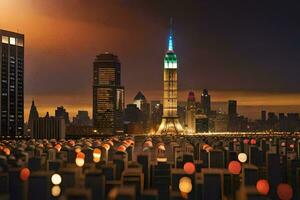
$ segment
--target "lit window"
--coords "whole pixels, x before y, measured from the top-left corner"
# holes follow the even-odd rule
[[[16,45],[16,38],[12,37],[10,37],[10,41],[9,41],[11,45]]]
[[[8,44],[9,41],[7,36],[2,36],[2,43]]]
[[[23,39],[21,39],[17,38],[17,46],[23,47],[24,44]]]

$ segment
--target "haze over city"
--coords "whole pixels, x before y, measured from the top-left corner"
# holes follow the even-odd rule
[[[210,89],[213,102],[225,102],[230,99],[237,99],[240,113],[251,118],[258,118],[261,108],[267,108],[271,111],[277,112],[288,111],[300,112],[299,68],[298,64],[300,60],[299,53],[299,3],[272,1],[272,8],[268,1],[252,2],[228,1],[224,2],[210,1],[187,1],[174,3],[173,1],[108,1],[73,1],[40,1],[34,0],[22,1],[12,0],[1,2],[0,22],[1,28],[24,33],[26,40],[25,63],[25,120],[27,120],[31,101],[33,97],[41,113],[53,110],[55,106],[64,105],[73,117],[78,109],[85,109],[91,112],[92,64],[95,57],[95,53],[108,51],[119,55],[122,65],[122,82],[126,90],[126,102],[130,102],[136,93],[141,90],[149,100],[161,99],[162,93],[162,72],[161,67],[165,50],[166,39],[165,34],[168,30],[168,20],[171,15],[174,19],[176,36],[175,48],[179,58],[179,100],[186,100],[188,90],[197,90],[196,97],[199,101],[202,88]]]

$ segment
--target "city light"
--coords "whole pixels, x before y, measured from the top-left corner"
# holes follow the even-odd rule
[[[52,185],[51,191],[51,195],[54,197],[59,197],[61,193],[61,189],[59,185],[54,185],[53,187]]]
[[[27,181],[30,175],[30,170],[27,168],[22,168],[20,172],[20,179],[23,181]]]
[[[179,190],[184,193],[189,193],[193,190],[191,189],[193,188],[191,179],[188,177],[182,177],[179,181]]]
[[[258,180],[256,184],[256,187],[259,193],[265,195],[267,195],[269,193],[270,185],[269,187],[269,182],[267,180],[263,179],[259,180]]]
[[[52,184],[57,185],[59,185],[62,181],[62,177],[58,174],[56,173],[51,176],[51,180]]]
[[[238,155],[238,159],[241,163],[245,163],[247,160],[247,154],[245,153],[239,153]]]
[[[188,162],[184,164],[184,171],[188,174],[193,174],[195,171],[195,167],[194,163],[190,162]]]
[[[236,175],[240,174],[241,170],[241,164],[237,161],[231,161],[228,166],[228,169],[230,173]]]

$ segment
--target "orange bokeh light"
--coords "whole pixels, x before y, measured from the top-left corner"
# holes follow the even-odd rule
[[[194,163],[190,162],[188,162],[184,164],[184,171],[188,174],[193,174],[195,171],[195,167]]]
[[[228,166],[228,169],[231,174],[235,174],[236,175],[240,174],[241,169],[241,165],[240,162],[236,161],[231,161]]]
[[[270,185],[269,187],[269,182],[267,180],[263,179],[259,180],[258,179],[256,186],[257,191],[261,194],[266,195],[269,193]]]

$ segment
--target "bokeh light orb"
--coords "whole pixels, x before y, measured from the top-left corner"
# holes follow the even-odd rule
[[[62,177],[58,174],[56,173],[51,176],[51,180],[52,184],[57,185],[59,185],[62,181]]]
[[[251,139],[250,142],[251,145],[256,145],[256,140],[255,139]]]
[[[76,154],[77,153],[81,152],[81,147],[80,146],[76,146],[75,149]]]
[[[76,165],[79,167],[83,167],[83,166],[85,162],[83,158],[77,157],[75,160]]]
[[[62,147],[60,144],[56,144],[55,147],[55,148],[59,153]]]
[[[190,193],[192,190],[192,182],[190,178],[188,177],[182,177],[179,181],[179,190],[184,193]]]
[[[249,138],[248,140],[247,138],[243,140],[243,142],[244,144],[248,144],[249,142]]]
[[[110,149],[110,145],[106,143],[101,146],[107,151]]]
[[[208,147],[210,146],[208,144],[204,144],[202,147],[203,150],[206,150],[207,146]]]
[[[293,189],[290,185],[285,183],[282,183],[278,185],[277,188],[277,194],[280,200],[289,200],[293,198]]]
[[[241,166],[240,162],[236,161],[231,161],[228,166],[228,169],[231,174],[235,174],[236,175],[240,174],[241,170]]]
[[[184,164],[184,171],[188,174],[193,174],[195,171],[195,167],[194,163],[190,162],[188,162]]]
[[[163,151],[167,150],[165,148],[165,145],[163,144],[159,144],[158,147],[159,150]]]
[[[61,193],[61,189],[59,185],[54,185],[51,189],[51,195],[54,197],[59,197]]]
[[[261,179],[257,181],[256,186],[257,191],[261,194],[266,195],[269,193],[270,188],[269,183],[268,181],[264,179]]]
[[[117,151],[121,152],[125,152],[126,150],[126,146],[122,145],[120,145],[117,149]]]
[[[22,168],[20,172],[20,179],[23,181],[27,181],[30,175],[30,170],[27,168]]]
[[[3,151],[7,157],[8,156],[9,156],[11,152],[9,148],[5,147],[3,150]]]
[[[78,152],[76,157],[79,158],[83,158],[84,159],[85,158],[85,154],[82,152]]]
[[[245,153],[239,153],[238,155],[238,159],[241,163],[245,163],[247,160],[247,154]]]
[[[97,148],[96,147],[93,151],[93,157],[95,158],[99,158],[100,160],[101,156],[101,150]]]
[[[205,149],[207,151],[205,152],[209,152],[213,151],[213,148],[210,146]]]

